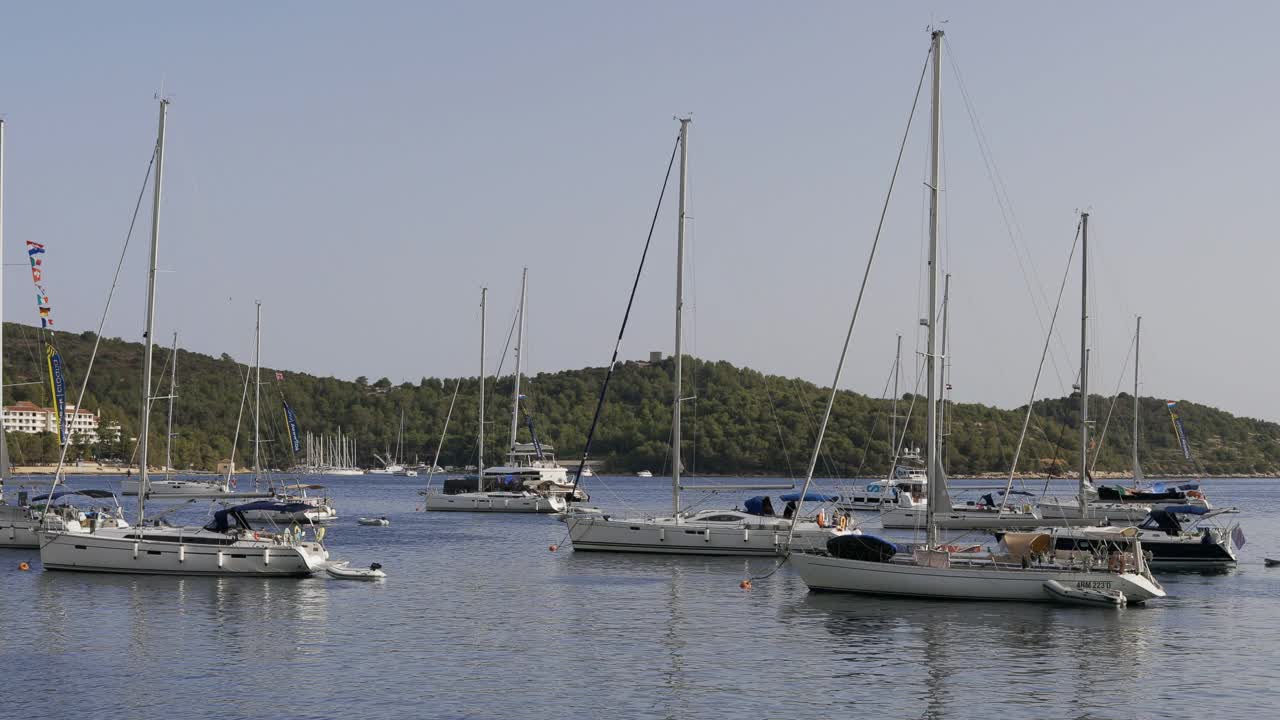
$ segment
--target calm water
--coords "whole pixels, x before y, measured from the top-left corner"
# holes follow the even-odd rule
[[[1280,569],[1263,569],[1262,556],[1280,556],[1280,534],[1271,518],[1280,508],[1280,482],[1215,480],[1205,486],[1216,505],[1238,505],[1248,538],[1239,569],[1220,575],[1162,574],[1170,599],[1119,611],[1032,605],[925,602],[809,593],[788,566],[743,592],[738,581],[773,568],[768,560],[646,557],[547,550],[565,541],[563,524],[544,516],[415,513],[421,478],[326,478],[342,516],[326,538],[334,558],[383,563],[391,578],[379,585],[327,579],[263,580],[93,575],[41,571],[35,551],[0,551],[0,667],[4,667],[0,718],[52,717],[191,718],[473,717],[484,718],[648,717],[1213,718],[1272,716],[1280,641]],[[591,479],[595,503],[610,508],[660,509],[669,503],[669,480]],[[360,515],[388,515],[391,527],[358,527]],[[200,520],[205,510],[193,507],[177,517]],[[22,559],[33,562],[31,573],[15,569]],[[104,484],[99,479],[78,481],[78,488]],[[721,496],[717,505],[736,503],[741,497]]]

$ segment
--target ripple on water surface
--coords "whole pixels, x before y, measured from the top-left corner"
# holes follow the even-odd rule
[[[1280,555],[1280,534],[1269,520],[1280,507],[1280,485],[1263,481],[1212,481],[1211,496],[1219,505],[1238,505],[1249,538],[1239,569],[1224,573],[1164,575],[1168,600],[1116,611],[1034,605],[934,602],[809,593],[788,566],[743,592],[738,582],[774,569],[772,560],[572,553],[562,524],[547,516],[417,513],[414,478],[370,477],[325,479],[344,518],[328,531],[332,553],[357,565],[382,561],[391,578],[382,583],[341,582],[322,577],[294,580],[120,576],[14,570],[32,551],[2,551],[0,664],[7,669],[2,717],[53,717],[61,707],[94,708],[87,716],[213,718],[452,717],[787,717],[1088,718],[1135,717],[1249,717],[1273,702],[1274,660],[1280,652],[1280,571],[1262,568],[1263,554]],[[654,510],[669,502],[669,488],[660,480],[618,480],[596,497],[603,506]],[[357,526],[360,515],[387,515],[390,527]],[[175,517],[198,523],[204,511],[189,508]]]

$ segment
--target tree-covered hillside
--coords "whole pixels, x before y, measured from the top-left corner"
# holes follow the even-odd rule
[[[708,473],[802,475],[827,393],[805,381],[765,375],[724,362],[686,361],[686,402],[683,453],[686,470]],[[266,464],[281,467],[292,464],[285,441],[281,396],[294,407],[303,432],[332,433],[339,427],[356,438],[362,465],[377,465],[372,456],[394,446],[401,410],[405,416],[404,460],[431,460],[456,380],[427,377],[416,383],[349,381],[308,375],[264,368],[262,393]],[[628,362],[616,372],[592,456],[614,471],[669,469],[671,361],[654,364]],[[208,469],[230,455],[247,369],[233,360],[180,351],[175,424],[175,466]],[[1280,474],[1280,424],[1245,418],[1182,400],[1179,405],[1199,465],[1210,474]],[[538,374],[521,387],[542,441],[554,444],[561,459],[576,458],[581,451],[604,373],[603,367]],[[104,337],[83,406],[122,426],[122,440],[79,449],[86,457],[129,459],[139,425],[141,345]],[[848,476],[883,472],[889,464],[889,401],[842,391],[835,406],[819,474]],[[958,404],[948,409],[948,468],[954,474],[1008,471],[1025,409],[1004,410],[975,404]],[[1077,399],[1061,398],[1039,402],[1018,470],[1025,472],[1074,470],[1079,448]],[[6,323],[4,350],[5,403],[23,400],[49,405],[43,355],[35,328]],[[1196,472],[1196,467],[1182,458],[1163,399],[1142,399],[1140,449],[1145,470],[1151,475]],[[440,463],[457,466],[475,463],[477,379],[464,377]],[[510,376],[487,384],[486,460],[500,460],[509,440]],[[1129,466],[1132,402],[1124,396],[1117,404],[1097,464],[1098,471],[1125,471]],[[67,368],[68,402],[77,397],[94,339],[93,334],[55,334]],[[50,462],[57,457],[54,438],[12,433],[9,441],[14,463]],[[153,463],[162,461],[166,401],[156,402],[152,421]],[[245,408],[236,462],[244,467],[250,460],[251,407]],[[156,348],[155,395],[168,395],[167,348]],[[923,445],[923,402],[915,403],[908,442]],[[1091,416],[1101,423],[1111,399],[1094,396]],[[900,414],[912,403],[909,394],[899,404]]]

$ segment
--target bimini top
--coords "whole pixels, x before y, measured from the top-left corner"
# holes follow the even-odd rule
[[[1163,531],[1168,534],[1176,534],[1182,531],[1183,527],[1177,516],[1179,514],[1203,515],[1209,513],[1208,509],[1187,505],[1171,506],[1160,509],[1153,509],[1146,518],[1138,526],[1143,529]]]
[[[262,510],[285,513],[291,513],[304,512],[312,507],[305,503],[283,503],[263,500],[224,508],[214,512],[212,521],[204,528],[219,532],[225,532],[233,526],[231,519],[235,518],[237,526],[247,527],[248,523],[244,518],[243,513],[247,511]]]
[[[78,495],[98,499],[114,497],[114,493],[110,491],[97,489],[87,489],[85,490],[71,490],[59,491],[49,494],[43,494],[31,498],[31,502],[37,502],[47,500],[51,501],[70,495]]]

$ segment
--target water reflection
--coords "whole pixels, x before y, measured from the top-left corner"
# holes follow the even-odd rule
[[[999,687],[999,693],[984,692],[981,702],[995,714],[998,707],[1014,716],[1036,715],[1027,709],[1057,702],[1055,712],[1065,710],[1073,717],[1101,713],[1143,702],[1142,680],[1159,664],[1152,652],[1152,634],[1159,632],[1147,622],[1155,615],[1148,609],[1133,606],[1119,611],[1019,603],[959,603],[810,592],[803,600],[803,607],[816,613],[830,638],[832,655],[850,667],[842,675],[864,686],[891,692],[897,688],[916,686],[922,689],[920,718],[950,717],[958,704],[970,703],[975,689]]]

